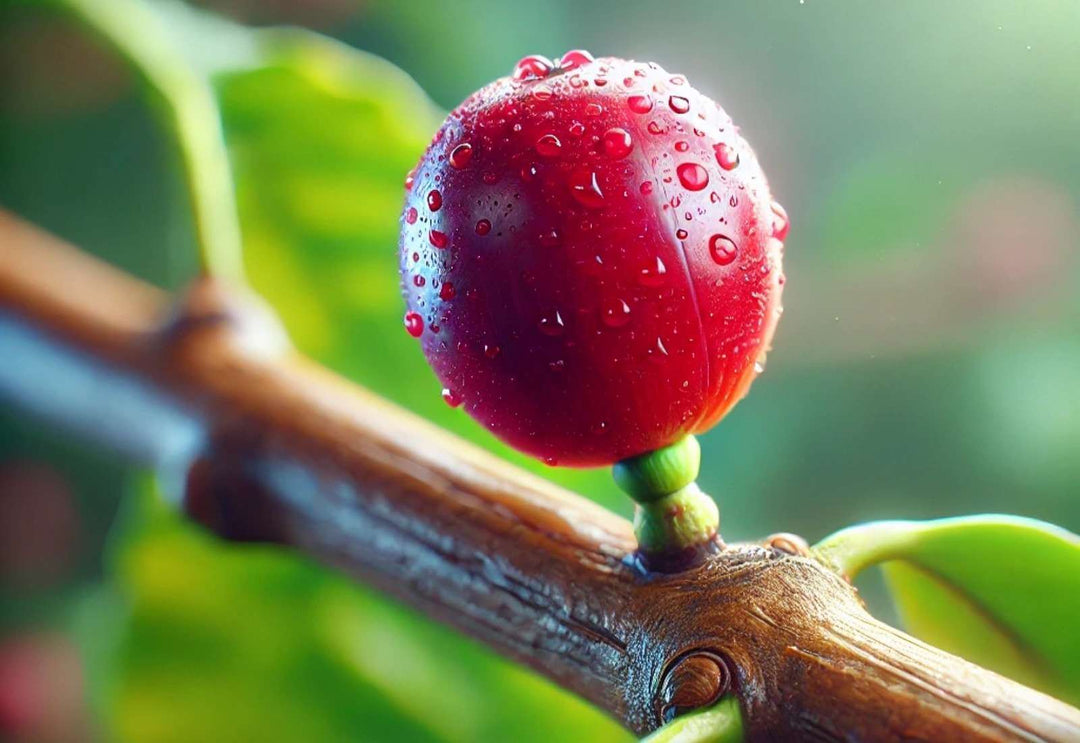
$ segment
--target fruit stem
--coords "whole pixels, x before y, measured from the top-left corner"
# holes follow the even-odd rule
[[[228,280],[234,283],[243,283],[242,245],[232,177],[217,104],[209,83],[192,69],[173,43],[161,19],[142,3],[131,0],[47,0],[45,4],[54,6],[73,15],[83,25],[107,43],[136,73],[156,98],[158,114],[175,140],[192,213],[201,271],[205,275]]]
[[[618,462],[612,469],[616,484],[636,501],[634,528],[643,562],[651,569],[673,566],[677,569],[683,569],[693,563],[701,549],[718,543],[719,512],[715,502],[697,486],[696,481],[700,465],[700,447],[694,436],[688,436],[674,444]]]

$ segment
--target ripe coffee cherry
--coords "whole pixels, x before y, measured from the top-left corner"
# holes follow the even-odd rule
[[[660,448],[710,427],[742,397],[762,365],[780,312],[782,241],[788,228],[783,209],[774,203],[756,157],[722,108],[660,66],[572,52],[556,62],[538,56],[524,58],[512,74],[477,91],[449,115],[409,179],[399,247],[407,329],[420,338],[426,357],[451,398],[504,441],[547,462],[578,466],[605,465]]]

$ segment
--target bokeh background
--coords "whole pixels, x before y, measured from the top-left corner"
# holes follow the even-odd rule
[[[509,452],[460,412],[448,409],[414,342],[401,329],[395,253],[402,180],[445,111],[528,53],[555,55],[571,48],[657,61],[722,102],[754,146],[793,225],[786,251],[785,313],[768,367],[750,395],[703,442],[702,486],[717,497],[729,540],[793,530],[813,541],[845,525],[868,519],[1004,512],[1036,517],[1080,531],[1080,4],[1073,0],[917,0],[901,3],[811,0],[670,2],[311,0],[204,0],[197,4],[252,27],[296,23],[345,42],[348,47],[305,34],[257,33],[174,6],[165,7],[185,52],[216,84],[237,179],[249,270],[256,287],[279,309],[300,347],[336,370],[452,430],[628,515],[606,472],[548,469]],[[153,477],[0,408],[0,741],[628,740],[626,734],[582,703],[419,616],[296,557],[265,548],[222,545],[181,521],[159,501]],[[161,286],[181,287],[195,266],[187,207],[172,151],[130,72],[70,24],[5,0],[0,3],[0,205]],[[891,615],[872,581],[865,589],[879,614]]]

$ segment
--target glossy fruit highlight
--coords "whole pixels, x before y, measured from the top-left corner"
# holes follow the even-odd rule
[[[549,463],[576,466],[605,465],[663,447],[712,425],[741,398],[762,366],[780,311],[782,241],[789,226],[783,209],[773,201],[755,155],[720,106],[658,66],[610,58],[593,60],[587,52],[573,51],[556,63],[539,56],[523,59],[512,74],[479,90],[448,116],[410,178],[401,226],[400,264],[408,330],[420,338],[427,359],[450,397],[504,441]]]

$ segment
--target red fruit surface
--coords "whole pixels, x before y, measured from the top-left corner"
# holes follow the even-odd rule
[[[421,346],[430,364],[454,400],[506,443],[550,463],[575,466],[604,465],[663,446],[710,427],[743,396],[762,365],[780,313],[782,239],[787,233],[786,213],[773,200],[755,155],[721,107],[660,66],[608,58],[590,61],[576,52],[570,71],[529,60],[517,77],[499,79],[471,96],[447,117],[413,174],[401,222],[400,265],[407,311],[422,318]]]

